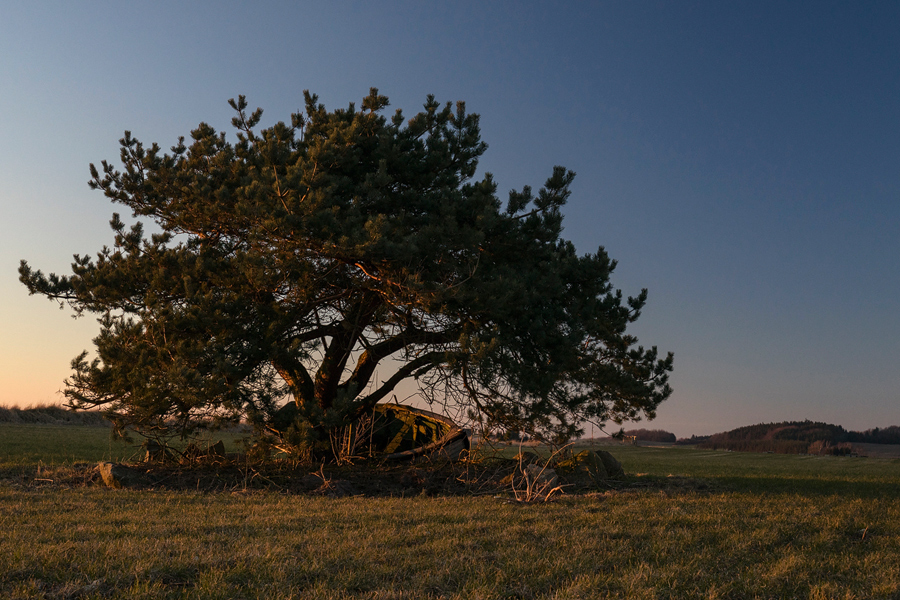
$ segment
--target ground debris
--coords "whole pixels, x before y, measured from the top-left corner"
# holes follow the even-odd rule
[[[520,461],[506,457],[476,461],[435,461],[412,464],[391,462],[365,461],[341,465],[300,463],[296,461],[239,462],[227,461],[217,464],[208,461],[185,464],[171,461],[128,464],[114,463],[78,463],[64,466],[8,469],[0,473],[0,484],[30,489],[53,487],[74,488],[93,486],[121,487],[133,489],[238,493],[275,492],[287,494],[335,497],[403,497],[422,496],[441,497],[490,495],[511,498],[526,482]],[[557,471],[559,488],[565,496],[593,495],[599,492],[626,493],[657,491],[669,494],[712,492],[716,486],[708,481],[692,478],[629,475],[618,479],[595,477],[562,464]],[[548,466],[530,461],[535,473]]]

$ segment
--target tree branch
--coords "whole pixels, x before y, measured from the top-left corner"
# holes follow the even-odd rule
[[[340,387],[344,389],[354,385],[358,391],[364,389],[370,380],[377,366],[382,360],[406,347],[419,344],[432,346],[448,344],[454,341],[455,337],[452,332],[445,331],[439,332],[426,331],[410,328],[397,335],[381,342],[368,349],[359,357],[355,370],[351,375]]]
[[[411,376],[416,372],[422,369],[429,370],[437,363],[445,358],[446,353],[442,351],[434,351],[422,355],[406,363],[377,389],[372,393],[367,396],[357,400],[357,407],[355,414],[360,415],[369,410],[389,393],[403,380]]]

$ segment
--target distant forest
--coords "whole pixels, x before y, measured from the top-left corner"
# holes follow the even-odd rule
[[[672,443],[676,442],[676,438],[675,434],[662,430],[635,429],[633,430],[624,431],[622,435],[629,436],[633,436],[638,441],[663,442],[668,442]]]
[[[76,425],[103,426],[110,427],[110,422],[98,411],[72,411],[62,406],[46,404],[24,408],[14,407],[0,407],[0,423],[27,424]]]
[[[849,431],[838,425],[806,420],[801,422],[786,422],[752,425],[717,434],[678,439],[674,434],[663,430],[634,429],[621,432],[626,436],[633,436],[637,441],[674,443],[680,445],[694,445],[698,448],[750,452],[770,452],[790,454],[819,454],[848,455],[855,452],[853,444],[900,444],[900,426],[870,429],[862,432]],[[109,426],[109,422],[99,411],[73,411],[57,405],[38,405],[25,408],[11,407],[0,407],[0,423]],[[514,431],[497,438],[510,441],[527,440],[527,436]]]
[[[798,453],[848,455],[854,452],[853,444],[900,444],[900,427],[896,426],[870,429],[862,432],[849,431],[838,425],[808,421],[798,422],[785,422],[753,425],[707,436],[693,436],[687,439],[681,439],[676,443],[695,445],[701,448],[756,452],[770,452],[794,454]]]

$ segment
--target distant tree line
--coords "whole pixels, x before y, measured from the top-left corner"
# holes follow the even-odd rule
[[[885,428],[876,428],[867,430],[863,432],[849,432],[849,437],[848,441],[858,443],[896,444],[900,444],[900,426],[890,426]]]
[[[695,445],[701,448],[755,452],[830,454],[843,455],[852,453],[852,444],[870,443],[877,444],[900,444],[900,427],[896,426],[870,429],[862,432],[844,430],[842,426],[806,420],[801,422],[785,422],[761,424],[742,427],[726,432],[705,436],[693,436],[687,439],[681,439],[676,443]]]
[[[662,442],[673,443],[677,441],[675,434],[662,430],[635,429],[622,432],[624,436],[632,436],[638,441]]]
[[[0,407],[0,423],[27,424],[74,425],[99,426],[108,426],[112,424],[98,411],[74,411],[58,405],[39,405],[26,408],[12,407]]]

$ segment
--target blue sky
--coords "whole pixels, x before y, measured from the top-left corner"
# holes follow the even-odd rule
[[[892,2],[576,2],[564,4],[519,2],[391,3],[191,2],[117,3],[7,2],[0,6],[0,276],[0,404],[56,403],[72,357],[89,346],[98,327],[91,317],[75,320],[42,298],[29,297],[15,274],[20,258],[45,271],[66,273],[73,253],[94,253],[112,240],[107,222],[116,208],[86,186],[89,162],[118,159],[118,140],[127,128],[142,140],[168,147],[202,121],[229,130],[229,99],[241,94],[265,110],[263,125],[290,118],[309,88],[329,109],[360,101],[374,85],[410,117],[431,93],[442,101],[463,100],[482,117],[482,134],[489,147],[480,168],[493,173],[502,191],[542,183],[558,163],[578,173],[566,212],[565,234],[584,253],[603,245],[619,263],[613,282],[628,295],[649,287],[650,301],[634,331],[644,344],[675,352],[674,393],[647,427],[668,429],[681,436],[710,433],[759,422],[799,419],[826,420],[855,430],[900,423],[900,240],[900,4]]]

